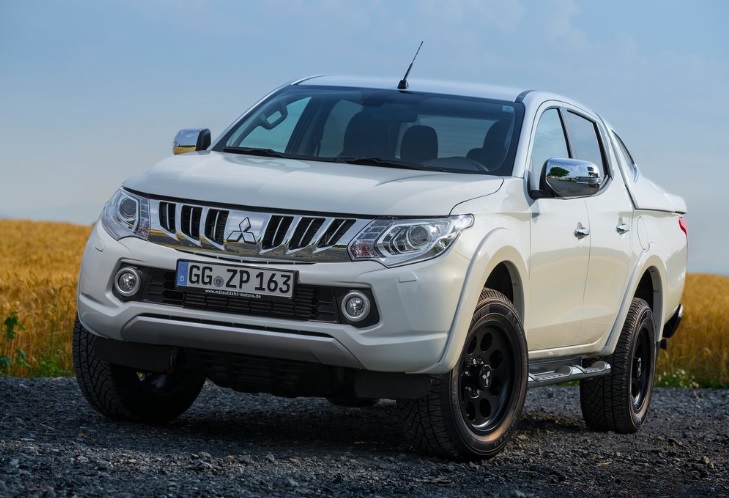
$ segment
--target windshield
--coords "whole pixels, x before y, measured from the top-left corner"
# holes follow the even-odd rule
[[[286,87],[259,105],[228,130],[212,149],[225,152],[351,163],[377,167],[389,167],[508,176],[512,173],[516,144],[524,108],[518,103],[466,97],[376,89],[348,88],[303,85]]]

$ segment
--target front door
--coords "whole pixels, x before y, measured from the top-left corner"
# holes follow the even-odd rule
[[[541,198],[532,203],[531,239],[529,312],[525,318],[525,325],[530,352],[534,351],[571,345],[579,332],[582,320],[582,307],[590,253],[589,221],[585,198],[571,199]],[[531,175],[538,178],[545,162],[551,158],[570,158],[564,129],[559,111],[555,108],[549,108],[542,113],[535,132],[531,156]]]

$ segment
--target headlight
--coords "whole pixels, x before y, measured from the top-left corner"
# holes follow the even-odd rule
[[[444,252],[456,239],[461,231],[473,225],[473,215],[462,215],[437,219],[377,220],[372,222],[357,235],[348,246],[349,254],[353,260],[376,260],[389,267],[425,260],[435,257]]]
[[[101,218],[102,224],[105,229],[114,239],[118,240],[122,238],[131,236],[146,240],[148,239],[150,225],[149,210],[149,202],[147,198],[119,189],[104,207]]]

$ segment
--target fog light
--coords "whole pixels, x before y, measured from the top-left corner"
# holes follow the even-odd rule
[[[342,301],[341,308],[344,315],[349,322],[358,322],[364,320],[368,315],[370,311],[370,302],[368,297],[360,291],[350,291],[344,298]]]
[[[114,279],[114,287],[119,294],[124,297],[131,297],[139,291],[141,284],[141,273],[135,268],[127,267],[119,270]]]

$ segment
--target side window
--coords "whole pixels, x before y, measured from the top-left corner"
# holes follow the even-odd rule
[[[531,171],[538,175],[545,162],[551,158],[568,158],[569,154],[564,131],[558,110],[555,107],[544,112],[540,117],[535,134],[534,144],[532,149],[531,160]]]
[[[573,158],[592,162],[599,167],[603,177],[606,175],[602,152],[595,123],[573,112],[568,111],[564,114],[569,134],[569,139]]]
[[[261,116],[262,120],[261,124],[257,126],[246,136],[239,143],[235,144],[238,138],[234,135],[228,140],[228,144],[243,147],[247,147],[269,149],[279,152],[285,152],[294,129],[300,118],[310,99],[309,97],[289,102],[283,110],[273,109],[269,111],[264,111]]]
[[[621,138],[612,130],[613,141],[616,145],[617,156],[618,156],[622,166],[628,175],[627,175],[632,181],[636,181],[638,177],[638,168],[633,158]]]

